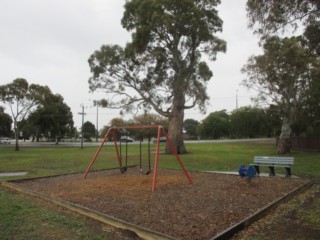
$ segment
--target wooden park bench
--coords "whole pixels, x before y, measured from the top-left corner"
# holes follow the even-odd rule
[[[294,158],[292,157],[281,157],[273,156],[275,157],[259,156],[254,156],[254,162],[250,165],[254,166],[257,174],[258,176],[260,173],[260,166],[265,166],[269,167],[269,176],[275,176],[275,167],[281,167],[285,169],[286,173],[286,177],[290,177],[291,175],[291,166],[292,166],[294,162]]]

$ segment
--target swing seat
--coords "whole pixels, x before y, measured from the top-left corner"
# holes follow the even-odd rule
[[[149,175],[151,173],[151,169],[148,169],[148,170],[145,174],[142,168],[140,168],[140,173],[145,175]]]

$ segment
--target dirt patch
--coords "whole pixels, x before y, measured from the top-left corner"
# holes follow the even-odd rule
[[[83,179],[83,174],[78,174],[24,181],[17,184],[26,188],[65,200],[106,214],[131,223],[181,239],[208,239],[254,213],[279,198],[305,183],[306,179],[282,178],[257,177],[249,184],[238,176],[212,173],[204,173],[196,172],[192,173],[193,184],[189,184],[182,171],[159,169],[158,173],[156,193],[151,191],[152,179],[152,174],[146,175],[141,175],[138,168],[130,168],[124,175],[119,174],[119,170],[112,170],[88,173],[87,179]]]

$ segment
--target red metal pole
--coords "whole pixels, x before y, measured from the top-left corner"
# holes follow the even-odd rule
[[[159,125],[158,127],[157,140],[156,151],[154,167],[153,179],[152,186],[152,191],[153,193],[156,189],[156,182],[157,174],[158,164],[159,152],[160,140],[160,136],[161,130],[160,132],[161,127]]]
[[[118,148],[117,139],[115,132],[115,127],[112,127],[113,132],[112,130],[113,136],[114,144],[117,156],[118,164],[119,162],[120,171],[121,173],[122,161],[120,157]]]
[[[169,146],[171,150],[174,154],[184,173],[188,179],[190,184],[192,183],[192,179],[190,175],[189,175],[182,162],[172,142],[167,135],[167,134],[163,128],[162,127],[162,132],[165,137],[166,137],[167,141],[169,144]]]
[[[140,126],[113,126],[112,128],[121,130],[122,129],[142,129],[153,128],[155,129],[159,127],[159,125],[144,125]]]
[[[84,177],[85,179],[87,175],[91,169],[92,166],[99,154],[105,142],[108,137],[110,130],[111,129],[109,129],[104,138],[95,154],[88,167],[84,175]]]

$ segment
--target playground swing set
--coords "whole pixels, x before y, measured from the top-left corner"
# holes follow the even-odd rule
[[[139,140],[139,162],[140,170],[141,174],[143,174],[147,175],[151,173],[151,160],[150,149],[151,135],[150,128],[148,128],[148,168],[146,172],[145,173],[143,168],[142,161],[142,143],[143,139],[142,136]],[[128,153],[128,141],[126,141],[125,148],[125,166],[122,165],[122,143],[121,138],[120,136],[119,147],[120,162],[122,166],[120,168],[121,173],[125,173],[127,171]]]
[[[116,153],[120,171],[121,174],[123,174],[127,171],[128,155],[128,142],[126,139],[125,158],[125,165],[123,165],[122,158],[122,149],[121,138],[119,144],[119,148],[117,141],[116,131],[122,131],[128,129],[149,129],[148,144],[148,170],[144,173],[142,165],[142,139],[140,139],[140,155],[139,159],[140,163],[140,173],[147,175],[151,173],[151,167],[150,144],[150,129],[157,129],[157,135],[156,148],[153,171],[152,186],[152,192],[156,191],[156,184],[158,165],[159,158],[160,140],[160,136],[162,135],[166,138],[168,145],[173,153],[181,168],[184,174],[187,178],[190,184],[193,182],[191,176],[185,168],[172,142],[169,138],[163,126],[157,125],[151,125],[149,126],[114,126],[109,128],[102,141],[100,145],[94,155],[83,177],[86,178],[99,154],[105,143],[109,137],[112,137]]]

